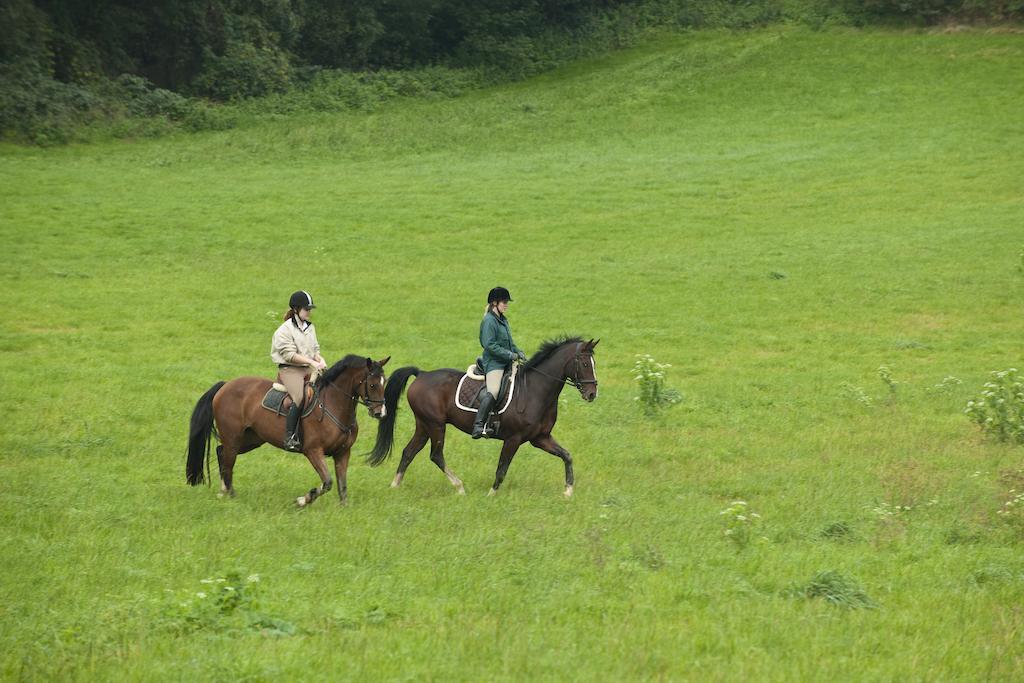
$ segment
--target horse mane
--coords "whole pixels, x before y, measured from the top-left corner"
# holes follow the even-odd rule
[[[583,343],[582,337],[577,336],[562,336],[557,338],[544,341],[539,349],[524,365],[524,369],[533,369],[553,355],[561,347],[569,343]]]
[[[365,367],[368,358],[353,354],[348,354],[325,371],[317,381],[317,387],[322,388],[337,379],[343,371],[349,368]]]

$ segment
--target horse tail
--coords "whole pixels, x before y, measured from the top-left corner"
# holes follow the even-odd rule
[[[368,463],[372,466],[378,466],[390,455],[393,444],[394,428],[398,402],[409,378],[418,375],[421,371],[418,367],[408,366],[397,369],[390,377],[385,388],[385,417],[379,421],[377,437],[373,450],[366,457]]]
[[[205,457],[208,480],[211,435],[215,437],[216,433],[213,416],[213,399],[216,394],[227,382],[222,381],[215,384],[198,400],[191,417],[186,466],[186,480],[188,484],[194,486],[204,482],[203,462]]]

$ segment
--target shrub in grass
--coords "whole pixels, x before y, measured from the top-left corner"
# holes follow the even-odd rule
[[[639,392],[635,398],[645,415],[654,416],[662,409],[680,402],[683,396],[676,390],[665,386],[666,371],[671,365],[656,362],[653,357],[648,354],[638,354],[636,362],[633,369]]]
[[[839,388],[842,396],[853,400],[868,408],[873,407],[873,400],[861,387],[848,383],[842,383]]]
[[[173,631],[184,633],[203,631],[218,633],[235,633],[247,630],[256,630],[268,635],[294,635],[298,630],[293,624],[258,612],[258,599],[259,575],[253,574],[244,577],[238,572],[228,572],[224,576],[202,579],[198,590],[192,591],[186,599],[178,601],[170,607],[166,616],[168,628]]]
[[[835,521],[823,527],[819,535],[823,538],[835,541],[842,541],[851,540],[854,536],[854,531],[851,525],[844,521]]]
[[[821,599],[832,605],[849,609],[866,608],[874,608],[878,606],[863,590],[855,580],[839,572],[832,570],[817,573],[808,583],[793,590],[794,595],[810,599]]]
[[[985,433],[1002,442],[1024,444],[1024,384],[1015,367],[1007,370],[993,372],[991,381],[986,383],[978,396],[968,402],[964,412],[972,421],[976,422]]]
[[[958,378],[954,376],[948,375],[942,381],[927,389],[926,390],[927,393],[940,394],[948,394],[955,390],[955,388],[961,385],[962,381]]]
[[[762,520],[759,514],[750,510],[748,505],[745,501],[739,500],[733,502],[726,508],[719,513],[725,524],[724,536],[741,548],[746,547],[756,536]]]
[[[892,396],[895,395],[897,391],[898,382],[894,379],[891,368],[885,365],[883,365],[878,368],[878,375],[881,381],[886,384]]]
[[[1017,536],[1024,537],[1024,491],[1019,491],[1011,488],[1007,495],[1007,499],[996,513]]]

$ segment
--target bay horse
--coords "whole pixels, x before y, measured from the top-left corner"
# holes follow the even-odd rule
[[[332,481],[324,456],[333,456],[340,503],[347,503],[347,471],[351,448],[357,437],[356,404],[361,403],[367,407],[371,416],[379,419],[385,416],[383,395],[386,382],[383,367],[391,357],[378,361],[356,355],[348,355],[328,369],[315,382],[315,402],[312,412],[301,420],[302,451],[320,477],[321,485],[296,499],[298,507],[305,507],[332,488]],[[203,464],[205,455],[208,479],[211,438],[215,437],[222,443],[216,447],[223,495],[234,496],[233,469],[238,454],[250,451],[267,442],[283,450],[285,417],[260,405],[272,383],[270,379],[249,376],[215,383],[198,401],[191,416],[186,467],[186,482],[193,486],[204,482]]]
[[[565,497],[572,497],[574,481],[571,455],[551,435],[557,416],[559,394],[566,383],[574,385],[585,401],[592,402],[599,392],[593,351],[600,340],[583,341],[579,336],[546,341],[536,353],[520,367],[512,403],[502,416],[497,438],[503,441],[494,482],[488,495],[495,494],[505,477],[509,466],[519,447],[526,442],[561,459],[565,467]],[[392,449],[397,404],[409,377],[418,376],[408,389],[407,398],[415,417],[415,432],[404,449],[391,487],[399,487],[409,465],[429,439],[431,443],[430,458],[461,495],[465,493],[463,482],[446,466],[443,451],[447,423],[469,434],[476,414],[456,407],[455,394],[463,372],[453,369],[441,369],[425,372],[415,367],[409,366],[397,369],[388,381],[385,391],[385,415],[379,423],[376,444],[366,460],[373,466],[378,466],[389,456]]]

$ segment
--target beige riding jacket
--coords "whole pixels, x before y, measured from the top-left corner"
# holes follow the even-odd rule
[[[308,323],[303,329],[292,319],[288,319],[277,329],[272,338],[271,357],[274,363],[288,365],[292,364],[292,357],[297,353],[314,359],[319,353],[320,349],[313,323]]]

